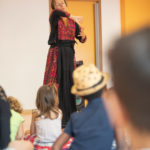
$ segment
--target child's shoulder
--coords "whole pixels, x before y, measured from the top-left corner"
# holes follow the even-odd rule
[[[62,115],[62,113],[61,109],[58,109],[58,113],[61,113]]]
[[[40,113],[37,109],[33,109],[32,111],[32,115],[35,121],[37,121],[41,120]]]
[[[39,110],[35,109],[33,109],[32,112],[32,117],[33,115],[36,119],[38,117],[40,113]]]
[[[21,114],[12,109],[10,109],[12,115],[17,116],[21,116]]]
[[[21,114],[17,112],[12,109],[10,110],[12,115],[12,116],[14,120],[20,120],[21,123],[22,121],[23,123],[24,119]]]
[[[37,117],[36,116],[35,121],[39,121],[43,118],[40,117]]]
[[[62,109],[59,109],[57,110],[58,114],[58,118],[62,118],[63,114],[61,110]]]
[[[81,116],[81,112],[74,112],[73,114],[72,112],[70,119],[74,119],[72,120],[77,119]]]

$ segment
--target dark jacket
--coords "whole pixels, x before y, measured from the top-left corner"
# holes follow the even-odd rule
[[[8,103],[6,95],[3,89],[2,88],[1,86],[0,89],[0,149],[6,148],[8,144],[10,141],[10,118],[11,116],[9,103]]]

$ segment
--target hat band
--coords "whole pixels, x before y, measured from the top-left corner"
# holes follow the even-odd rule
[[[77,89],[77,91],[81,91],[88,90],[88,89],[96,87],[98,85],[103,82],[104,77],[102,77],[102,78],[99,82],[92,86],[88,88],[82,89]]]

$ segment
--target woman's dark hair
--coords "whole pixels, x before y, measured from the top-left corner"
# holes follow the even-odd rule
[[[55,0],[51,0],[51,8],[54,9],[55,9]],[[67,7],[67,3],[66,0],[64,0],[64,1]]]

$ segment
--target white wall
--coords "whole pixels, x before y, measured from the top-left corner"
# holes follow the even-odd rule
[[[47,55],[49,46],[47,44],[48,37],[49,33],[49,29],[48,16],[49,12],[48,7],[49,7],[48,0],[0,0],[0,71],[0,83],[4,88],[8,96],[10,95],[15,97],[19,99],[23,105],[24,109],[30,109],[35,107],[35,100],[37,89],[42,85]]]
[[[102,23],[102,40],[103,58],[103,71],[105,71],[111,73],[109,66],[109,61],[107,55],[108,50],[112,45],[113,41],[117,39],[116,38],[120,37],[121,33],[121,27],[120,10],[120,0],[101,0],[101,5]],[[111,82],[110,81],[108,86],[111,86]]]

